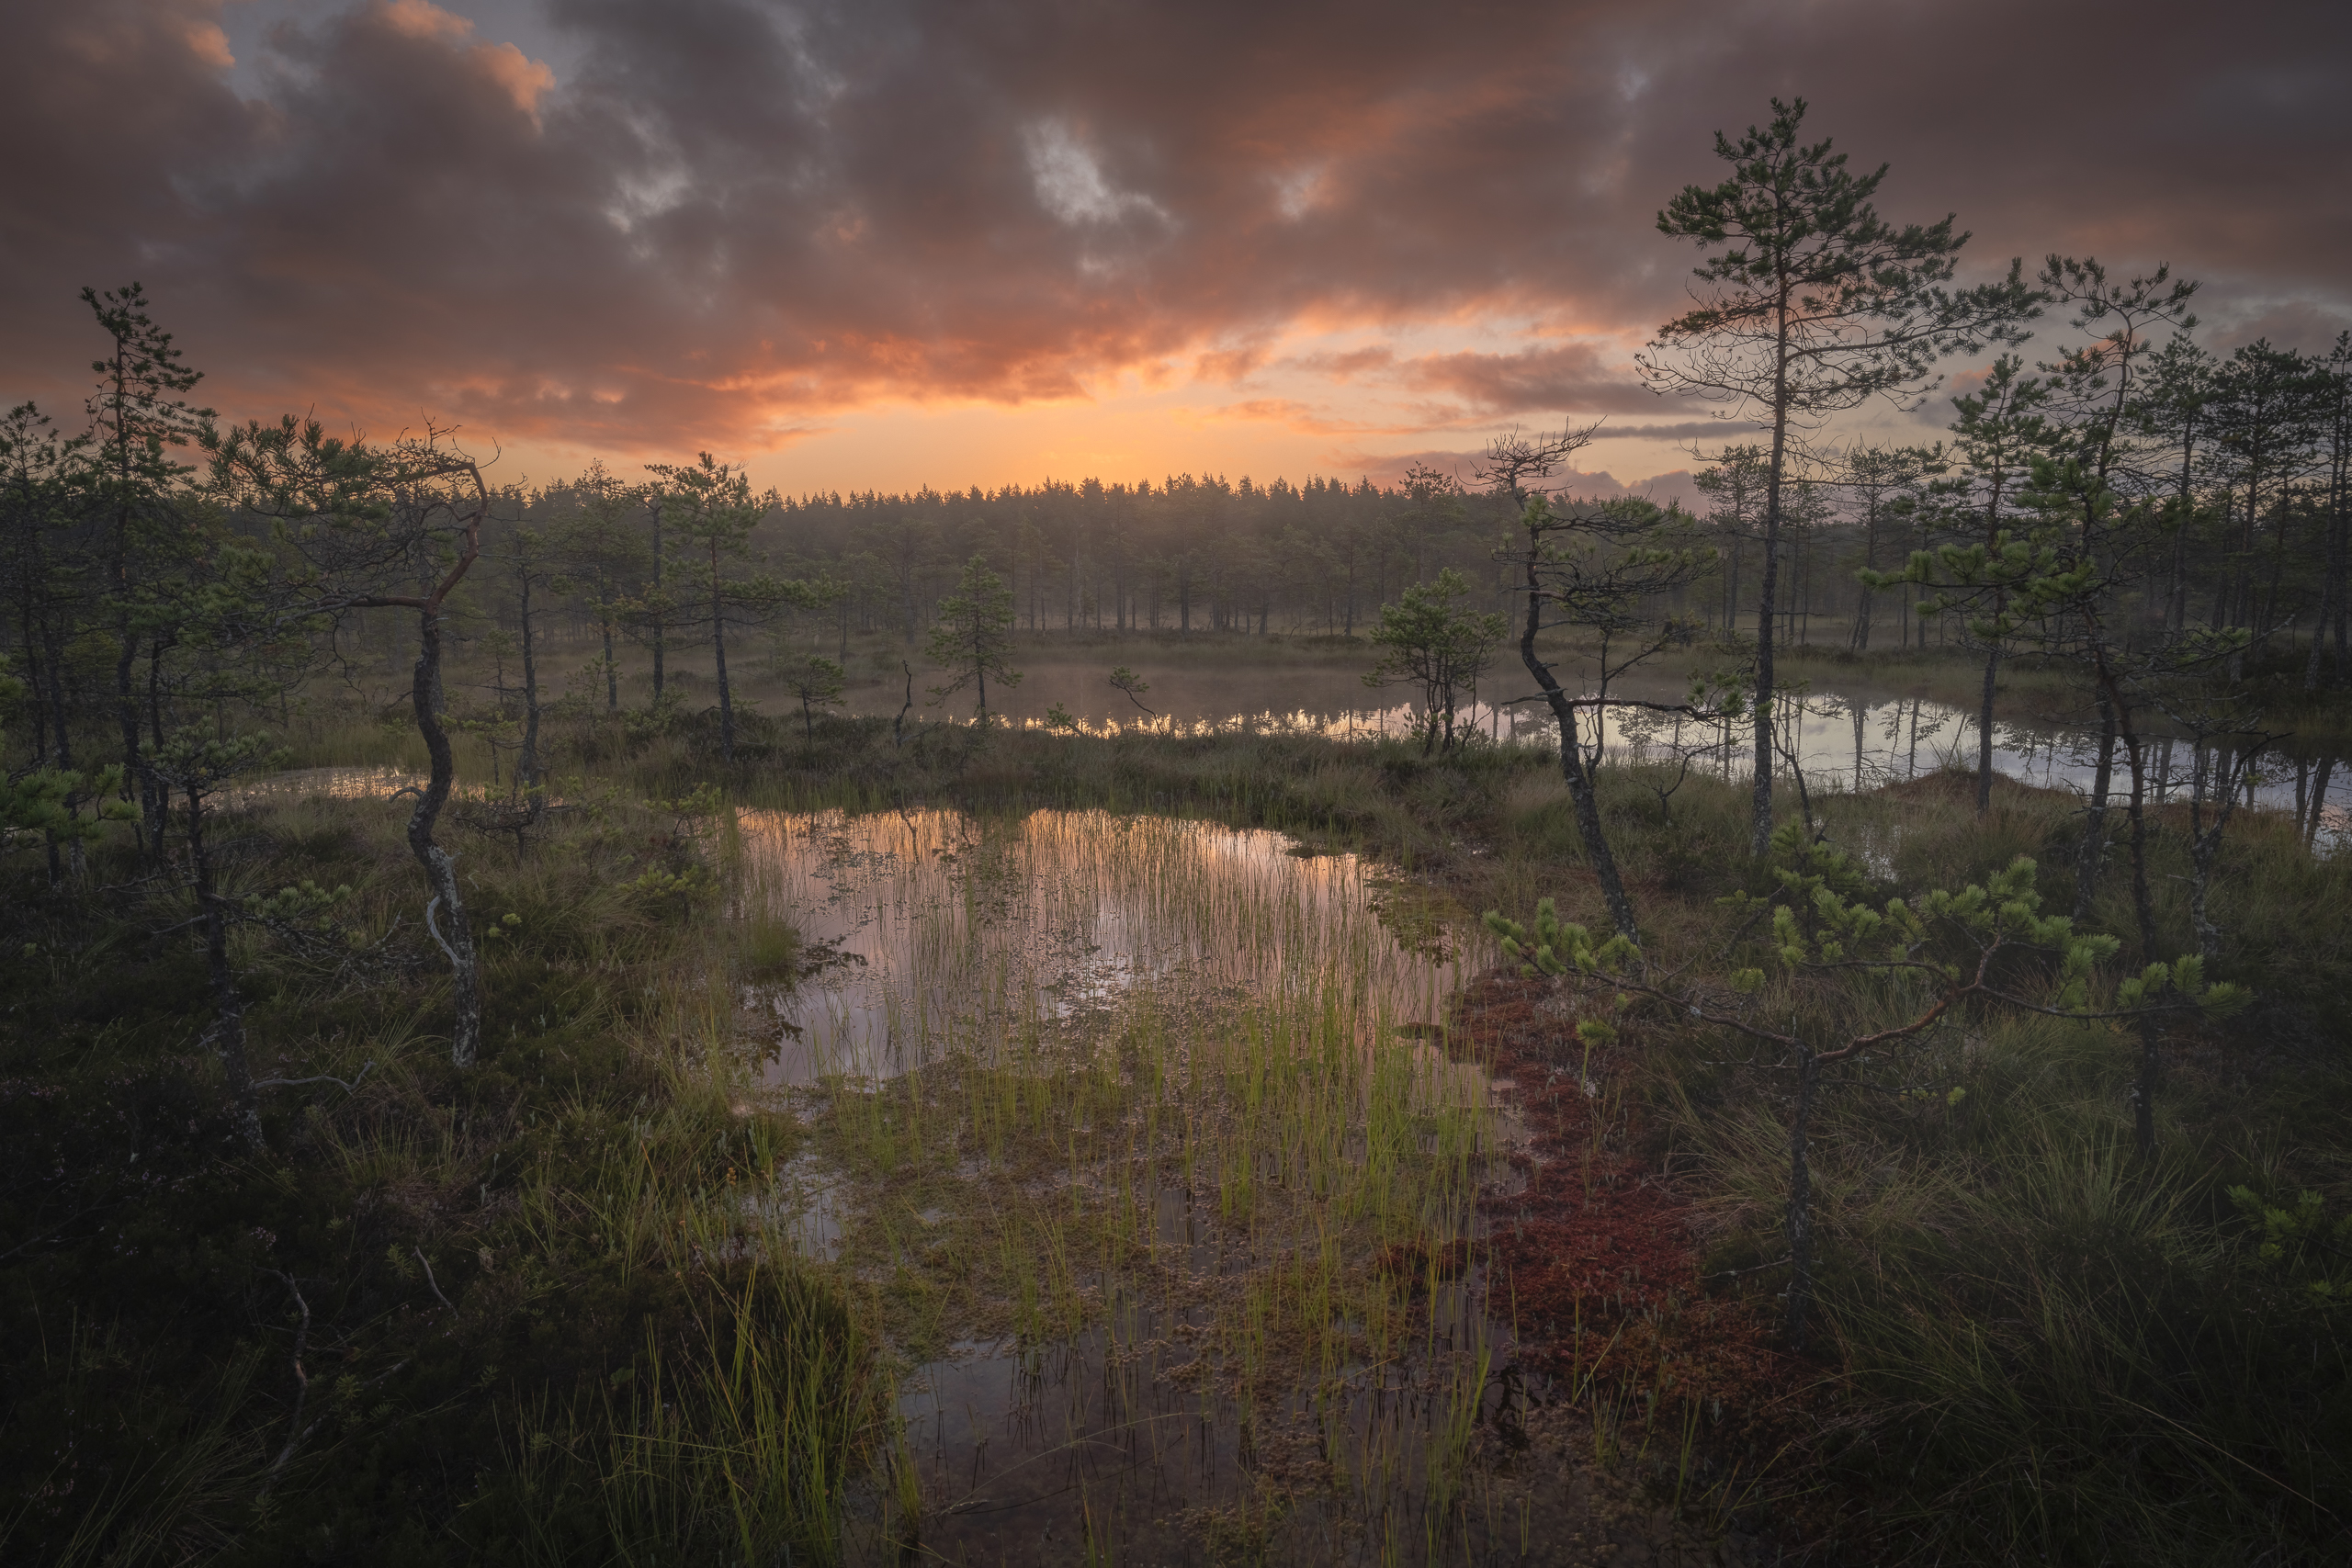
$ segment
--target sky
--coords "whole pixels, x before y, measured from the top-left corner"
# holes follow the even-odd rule
[[[1584,489],[1680,493],[1697,457],[1751,428],[1641,385],[1632,356],[1687,300],[1694,250],[1657,231],[1656,213],[1683,185],[1722,178],[1713,137],[1769,119],[1772,97],[1807,99],[1806,132],[1887,175],[1877,206],[1900,222],[1958,215],[1965,281],[2057,252],[2199,279],[2200,341],[2319,347],[2352,322],[2352,5],[2281,0],[2229,6],[2151,0],[1555,0],[1549,4],[1159,0],[0,0],[0,391],[78,421],[99,338],[77,291],[140,280],[225,418],[301,412],[378,437],[444,424],[517,484],[715,452],[789,493],[1210,475],[1392,480],[1417,460],[1464,473],[1495,433],[1606,421],[1578,461]],[[1858,414],[1853,431],[1932,434],[1972,365],[1917,410]],[[2026,352],[2052,355],[2073,336],[2053,319]]]

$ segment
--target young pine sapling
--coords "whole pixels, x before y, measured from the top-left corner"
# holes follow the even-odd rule
[[[2233,987],[2206,984],[2199,960],[2155,965],[2117,984],[2104,1007],[2093,1000],[2098,967],[2120,945],[2112,936],[2075,932],[2070,917],[2041,915],[2034,862],[2022,856],[1984,884],[1931,891],[1915,900],[1875,897],[1862,871],[1846,854],[1787,824],[1773,836],[1779,890],[1767,900],[1739,894],[1726,903],[1749,914],[1748,927],[1770,909],[1761,963],[1710,980],[1658,972],[1621,935],[1597,944],[1585,927],[1558,919],[1549,899],[1539,905],[1533,931],[1490,910],[1485,921],[1527,974],[1570,977],[1614,989],[1623,1009],[1645,999],[1665,1003],[1672,1015],[1730,1031],[1774,1052],[1773,1066],[1792,1075],[1785,1220],[1790,1275],[1784,1322],[1790,1344],[1803,1349],[1818,1286],[1809,1138],[1821,1091],[1848,1081],[1826,1075],[1835,1066],[1859,1072],[1916,1047],[1970,1006],[2083,1018],[2125,1018],[2150,1007],[2224,1010],[2243,999]],[[1578,1026],[1588,1042],[1611,1037],[1614,1027],[1597,1018]],[[2029,951],[2054,959],[2038,965],[2011,961]]]

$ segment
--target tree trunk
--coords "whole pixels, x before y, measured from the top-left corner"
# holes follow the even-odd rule
[[[2200,957],[2210,964],[2219,960],[2222,931],[2210,918],[2209,906],[2213,874],[2223,835],[2236,805],[2240,765],[2236,750],[2227,745],[2216,748],[2211,796],[2214,818],[2209,829],[2202,818],[2207,799],[2206,777],[2201,768],[2191,789],[2191,865],[2189,918]],[[2248,750],[2245,771],[2250,780],[2252,750]]]
[[[2335,556],[2333,570],[2335,586],[2333,597],[2333,637],[2336,675],[2340,681],[2352,671],[2352,644],[2348,644],[2348,634],[2352,634],[2352,513],[2339,482],[2335,520]]]
[[[1640,932],[1598,811],[1592,779],[1585,768],[1575,709],[1548,667],[1537,655],[1535,644],[1541,623],[1542,592],[1537,573],[1535,541],[1531,537],[1526,565],[1528,608],[1520,647],[1524,666],[1538,684],[1558,725],[1561,769],[1571,795],[1579,834],[1617,932],[1638,945]]]
[[[2276,529],[2274,539],[2272,569],[2265,597],[2264,608],[2258,620],[2259,635],[2267,637],[2279,626],[2284,561],[2290,530],[2291,513],[2290,508],[2282,504],[2276,509]],[[2290,631],[2288,645],[2291,650],[2292,636]]]
[[[476,952],[455,870],[455,857],[436,843],[433,832],[454,784],[454,760],[450,741],[438,710],[442,647],[437,605],[426,607],[421,614],[421,642],[413,682],[413,706],[430,760],[429,778],[409,821],[405,838],[425,874],[434,897],[427,908],[427,926],[450,960],[453,978],[452,1059],[460,1069],[472,1066],[480,1051],[481,1006]],[[446,937],[434,917],[435,906],[446,907],[449,922]]]
[[[520,617],[526,705],[526,721],[521,752],[516,772],[516,783],[521,789],[527,790],[537,786],[539,775],[538,741],[541,714],[536,673],[534,610],[532,606],[530,576],[526,569],[520,578]]]
[[[665,690],[665,628],[660,600],[663,583],[662,508],[658,499],[651,510],[651,580],[655,602],[651,638],[653,698],[658,705]]]
[[[1863,788],[1866,713],[1865,705],[1858,699],[1849,699],[1854,734],[1854,791],[1859,795]]]
[[[1735,637],[1742,557],[1738,540],[1736,536],[1724,553],[1726,558],[1724,593],[1720,608],[1722,638],[1727,642]]]
[[[136,646],[126,612],[118,616],[116,630],[120,642],[116,667],[118,714],[125,766],[124,788],[127,794],[135,785],[141,805],[141,820],[136,832],[142,857],[151,862],[161,859],[163,833],[155,780],[146,762],[141,739],[139,705],[135,694],[132,671],[136,657]]]
[[[73,769],[67,699],[63,683],[64,660],[62,641],[51,626],[44,623],[42,637],[45,651],[50,710],[53,732],[55,766],[69,771]]]
[[[1875,591],[1866,582],[1860,585],[1855,620],[1850,645],[1856,652],[1866,651],[1869,646]],[[1866,525],[1863,568],[1874,570],[1878,526],[1874,505]]]
[[[2117,735],[2117,718],[2112,702],[2103,688],[2097,693],[2096,699],[2100,719],[2100,739],[2095,773],[2076,867],[2076,889],[2073,919],[2079,923],[2088,919],[2096,892],[2097,877],[2106,845],[2106,816],[2110,791]]]
[[[187,789],[187,840],[190,862],[205,932],[207,970],[217,1014],[212,1031],[214,1048],[222,1062],[241,1132],[249,1146],[258,1151],[266,1146],[247,1057],[244,1003],[229,960],[226,900],[219,894],[202,824],[202,795],[197,787]]]
[[[2254,629],[2254,564],[2255,533],[2258,519],[2258,489],[2259,465],[2251,468],[2247,505],[2239,533],[2236,574],[2228,592],[2231,603],[2228,625],[2233,628]],[[2228,677],[2233,682],[2245,679],[2245,647],[2242,645],[2231,655],[2227,668]]]
[[[1751,854],[1758,859],[1768,854],[1772,829],[1773,696],[1774,687],[1774,620],[1778,611],[1778,547],[1781,525],[1781,474],[1785,457],[1787,413],[1784,397],[1775,412],[1771,461],[1769,469],[1758,615],[1751,808]]]
[[[730,763],[734,761],[734,727],[732,717],[731,693],[725,656],[725,612],[716,542],[711,547],[709,596],[716,681],[719,702],[722,761]]]
[[[1993,716],[1995,708],[1996,677],[2000,650],[1996,644],[1988,650],[1984,672],[1978,721],[1980,732],[1976,809],[1980,818],[1989,811],[1993,766]]]
[[[612,620],[607,612],[602,615],[601,626],[604,660],[607,682],[608,712],[617,711],[617,673]]]
[[[161,754],[164,739],[161,703],[163,639],[157,638],[150,640],[145,705],[149,729],[150,756]],[[151,764],[149,780],[142,782],[142,795],[153,789],[153,852],[158,863],[163,859],[169,816],[170,788],[167,781],[153,774]]]
[[[2312,646],[2305,674],[2305,689],[2315,689],[2320,682],[2324,648],[2333,627],[2336,648],[2337,674],[2343,675],[2347,576],[2347,555],[2352,555],[2352,532],[2347,531],[2346,484],[2347,463],[2352,463],[2352,421],[2347,421],[2344,408],[2352,398],[2340,389],[2329,476],[2329,509],[2325,530],[2325,549],[2321,604],[2314,627]]]
[[[2133,901],[2143,967],[2155,962],[2155,923],[2148,875],[2144,766],[2142,745],[2119,706],[2119,720],[2132,782],[2129,807]],[[2156,1149],[2153,1108],[2160,1064],[2161,1029],[2154,1013],[2143,1012],[2137,1022],[2142,1043],[2137,1075],[2132,1092],[2135,1148],[2142,1159],[2153,1158]],[[2157,998],[2146,998],[2143,1006],[2154,1003]]]

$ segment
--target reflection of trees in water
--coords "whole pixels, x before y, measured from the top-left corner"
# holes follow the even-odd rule
[[[958,1042],[1027,1029],[1065,1032],[1089,1011],[1136,1000],[1171,1011],[1222,996],[1345,992],[1344,1006],[1404,1021],[1434,1017],[1464,964],[1476,964],[1487,946],[1465,914],[1402,897],[1352,855],[1299,858],[1283,835],[1151,817],[1125,818],[1100,812],[1038,811],[1016,821],[981,823],[947,810],[865,815],[744,813],[748,891],[801,930],[805,942],[854,962],[812,978],[778,1015],[798,1027],[786,1077],[838,1069],[883,1076],[904,1071]]]

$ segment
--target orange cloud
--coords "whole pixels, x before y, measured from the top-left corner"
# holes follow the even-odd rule
[[[465,51],[474,67],[506,94],[517,109],[537,120],[539,97],[555,85],[551,67],[528,58],[513,43],[469,45]],[[409,39],[455,46],[472,37],[476,24],[425,0],[379,0],[384,24],[392,31]]]
[[[0,167],[0,358],[19,394],[73,407],[91,345],[72,301],[81,284],[142,278],[225,410],[311,406],[388,429],[428,411],[547,451],[855,450],[877,465],[925,457],[860,431],[906,431],[985,464],[1013,449],[1306,473],[1340,439],[1470,445],[1495,424],[1607,413],[1621,446],[1710,427],[1632,380],[1625,348],[1680,306],[1690,254],[1654,231],[1656,209],[1683,183],[1716,177],[1709,142],[1794,86],[1817,92],[1815,123],[1865,166],[1893,162],[1881,209],[1898,221],[1959,210],[1986,264],[2092,243],[2209,276],[2210,311],[2324,326],[2346,316],[2352,209],[2319,199],[2352,132],[2346,12],[2294,2],[2229,17],[2165,3],[2128,34],[2028,0],[1764,7],[1498,0],[1472,24],[1431,7],[1218,6],[816,8],[781,0],[563,0],[558,43],[487,42],[461,0],[322,0],[232,63],[215,0],[81,0],[30,11],[0,57],[0,132],[45,154]],[[2019,181],[2057,146],[2116,147],[2093,179]],[[1984,120],[1988,93],[2040,112]]]

